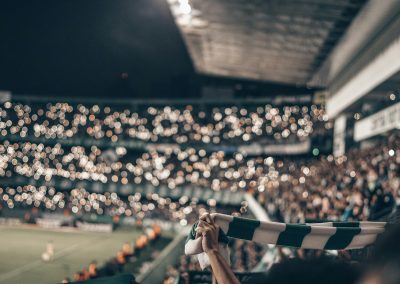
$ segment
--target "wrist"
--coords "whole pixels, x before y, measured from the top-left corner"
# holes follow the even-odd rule
[[[215,256],[219,254],[219,250],[215,248],[214,249],[210,249],[206,251],[206,254],[209,256]]]

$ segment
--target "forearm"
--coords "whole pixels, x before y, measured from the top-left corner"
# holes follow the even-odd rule
[[[219,284],[240,284],[240,283],[236,277],[228,264],[221,254],[217,251],[212,251],[207,253],[207,254],[209,258],[213,273],[218,283]]]
[[[211,269],[212,275],[212,284],[218,284],[218,282],[213,272],[212,271]]]

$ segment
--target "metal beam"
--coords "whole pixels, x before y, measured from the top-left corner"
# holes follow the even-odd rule
[[[279,37],[290,38],[298,38],[311,40],[325,38],[330,34],[330,30],[314,29],[306,29],[301,27],[300,29],[296,29],[296,26],[286,25],[287,26],[278,27],[274,24],[270,24],[266,23],[262,27],[260,23],[258,26],[251,26],[242,20],[239,26],[237,22],[236,23],[227,21],[211,22],[208,27],[207,32],[211,31],[218,32],[226,32],[230,34],[247,34],[255,32],[262,34],[266,36],[270,35],[274,35]],[[339,35],[341,34],[337,33]]]
[[[254,70],[253,68],[249,69],[245,68],[248,66],[243,66],[239,64],[230,64],[230,66],[227,66],[227,65],[223,63],[219,64],[219,62],[215,62],[217,63],[213,64],[213,68],[221,68],[227,70],[228,70],[232,73],[249,72],[253,73],[257,75],[263,75],[267,74],[282,75],[282,77],[294,78],[303,80],[303,79],[307,78],[307,74],[303,74],[300,72],[293,72],[293,69],[289,69],[288,67],[284,68],[265,68],[262,72]],[[242,68],[238,69],[239,65]]]
[[[303,16],[307,18],[340,21],[348,21],[353,18],[349,15],[342,14],[346,8],[338,9],[327,7],[321,7],[324,5],[296,5],[296,1],[291,1],[289,5],[283,5],[278,3],[275,5],[270,5],[268,1],[263,1],[262,4],[257,6],[248,2],[244,4],[241,4],[233,0],[219,0],[219,6],[213,6],[211,10],[203,11],[203,14],[213,13],[217,13],[223,16],[232,16],[232,12],[242,11],[250,15],[257,11],[266,11],[270,14],[278,16],[288,16],[292,15],[299,16]],[[317,9],[317,13],[311,13]],[[195,3],[193,8],[197,8]],[[198,8],[201,8],[200,4]]]
[[[250,47],[254,47],[254,49],[263,49],[280,50],[284,49],[288,51],[310,54],[308,53],[319,53],[323,45],[328,39],[321,39],[321,43],[315,44],[312,42],[307,42],[311,39],[303,38],[296,38],[294,37],[288,38],[276,36],[267,37],[263,40],[259,39],[251,39],[251,36],[244,36],[240,35],[236,36],[228,33],[221,33],[217,35],[211,35],[208,40],[204,41],[208,44],[216,44],[229,46],[248,47],[251,40]]]
[[[298,60],[305,59],[303,60],[311,59],[309,60],[315,59],[316,53],[310,52],[306,50],[296,50],[294,49],[290,50],[283,46],[280,48],[273,48],[269,47],[253,49],[252,53],[259,57],[268,55],[286,57],[294,60]],[[233,50],[239,53],[240,52],[243,54],[249,54],[251,50],[244,50],[238,47],[225,45],[226,44],[213,43],[210,48],[211,48],[211,52],[214,50],[223,54],[232,50]],[[207,52],[206,46],[202,51]]]
[[[268,66],[274,65],[287,66],[297,70],[297,71],[308,72],[312,71],[312,67],[310,66],[310,62],[299,62],[277,57],[269,57],[265,58],[253,56],[249,56],[231,57],[227,60],[221,56],[216,55],[206,56],[204,62],[211,65],[215,62],[225,63],[226,65],[233,64],[243,64],[243,60],[248,59],[244,65],[253,65],[253,62],[256,63],[256,67],[260,66],[263,68],[268,68]]]
[[[125,99],[115,98],[111,99],[86,97],[79,98],[67,97],[48,97],[42,96],[38,97],[33,95],[23,95],[13,94],[11,101],[16,102],[30,103],[67,102],[72,104],[87,103],[102,105],[120,105],[128,108],[132,106],[143,105],[147,106],[168,105],[175,105],[179,106],[191,104],[196,105],[208,105],[212,106],[216,104],[219,105],[236,105],[243,104],[241,105],[252,104],[265,104],[270,103],[274,99],[270,97],[250,98],[219,98],[211,99],[213,98],[202,99],[204,98],[196,99]],[[300,95],[301,96],[311,96],[312,93]]]
[[[327,104],[327,112],[330,117],[333,118],[348,107],[396,73],[400,71],[400,62],[399,58],[400,50],[400,35],[394,42],[381,52],[381,54],[372,60],[349,81],[345,84],[328,99]],[[377,69],[381,72],[376,72]]]
[[[359,13],[334,49],[308,83],[309,85],[318,86],[329,86],[333,84],[335,80],[348,66],[352,65],[351,61],[356,57],[358,53],[370,43],[372,39],[376,37],[393,17],[400,12],[400,1],[396,0],[386,0],[384,1],[368,1],[368,2]]]
[[[289,75],[281,76],[277,76],[274,74],[268,74],[268,76],[253,73],[249,74],[236,73],[234,74],[231,72],[221,72],[221,70],[212,70],[208,69],[203,71],[204,74],[217,76],[232,77],[244,79],[249,79],[249,78],[271,82],[280,83],[284,83],[293,85],[296,84],[300,85],[304,85],[304,82],[306,79],[295,77],[295,78]]]

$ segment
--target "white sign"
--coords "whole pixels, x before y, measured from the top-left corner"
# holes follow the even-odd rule
[[[12,96],[10,91],[4,91],[0,90],[0,102],[2,103],[11,101]]]
[[[238,152],[245,153],[250,155],[269,154],[282,154],[291,155],[302,154],[306,153],[310,150],[311,144],[310,139],[306,139],[306,140],[301,142],[289,144],[285,144],[267,145],[266,146],[256,143],[248,145],[238,147]]]
[[[345,150],[346,128],[346,117],[345,115],[341,115],[335,120],[334,127],[333,156],[337,157],[341,156],[345,154]]]
[[[99,232],[110,233],[113,231],[113,227],[112,224],[89,223],[85,222],[79,222],[78,220],[77,225],[77,227],[79,230],[91,232]]]
[[[62,220],[60,219],[52,219],[42,218],[38,218],[37,217],[36,222],[39,227],[48,228],[60,228],[62,224]]]
[[[357,142],[379,134],[381,134],[393,129],[400,129],[400,103],[397,104],[382,110],[368,117],[357,122],[354,127],[354,140]]]

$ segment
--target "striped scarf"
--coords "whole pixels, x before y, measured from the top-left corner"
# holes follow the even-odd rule
[[[334,222],[303,224],[289,224],[274,222],[265,222],[239,217],[235,217],[216,213],[211,215],[214,221],[220,228],[219,234],[220,250],[227,250],[228,237],[252,241],[263,244],[268,244],[298,248],[311,249],[336,250],[346,250],[363,248],[373,243],[379,234],[384,233],[386,222]],[[209,266],[208,259],[202,250],[201,237],[196,237],[196,230],[198,223],[195,223],[192,228],[186,241],[185,250],[185,255],[197,255],[202,268]]]

